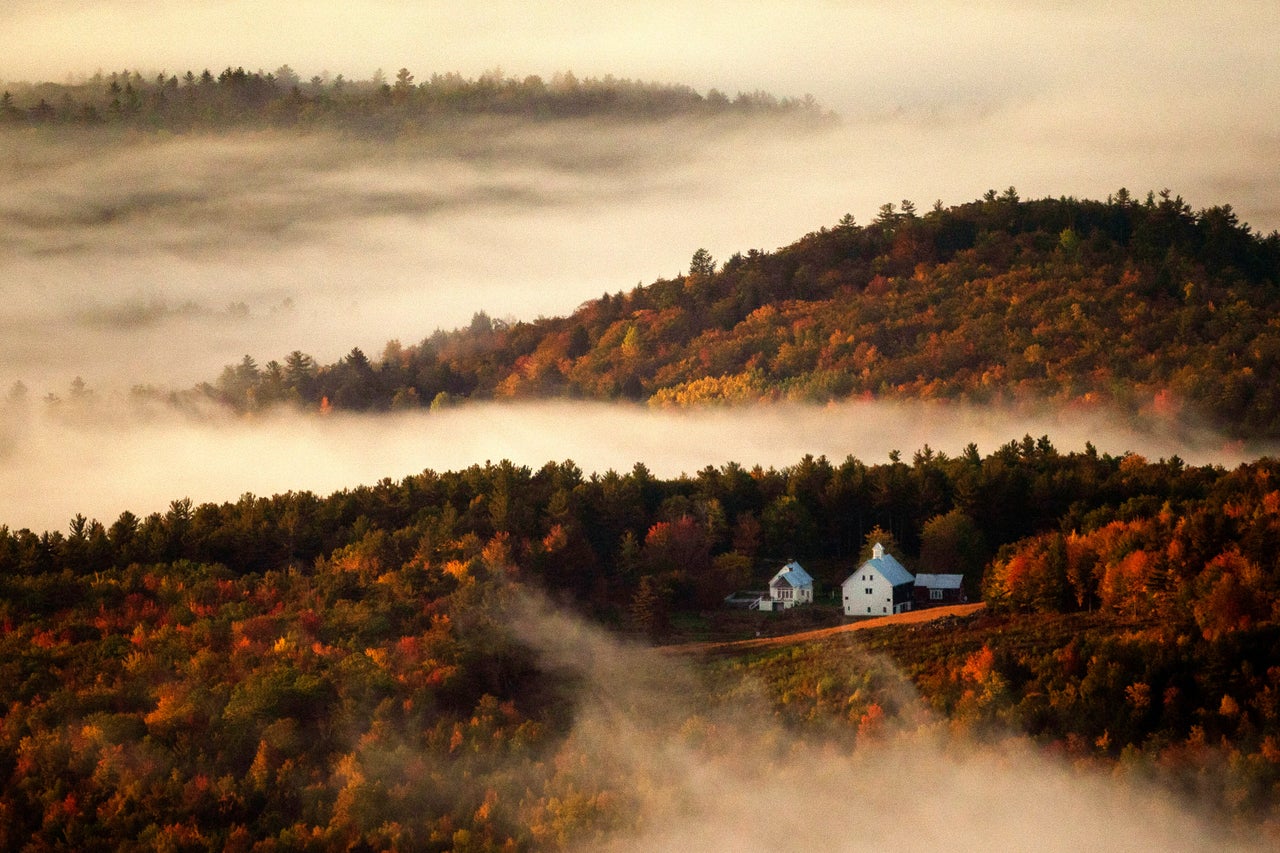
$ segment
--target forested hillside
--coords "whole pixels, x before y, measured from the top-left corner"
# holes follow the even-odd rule
[[[850,217],[774,252],[735,254],[720,267],[704,250],[695,253],[687,275],[593,300],[566,317],[507,323],[478,313],[469,328],[437,332],[414,346],[392,341],[373,359],[357,348],[336,364],[318,365],[300,350],[261,366],[249,355],[199,392],[243,411],[289,402],[312,408],[371,410],[441,405],[463,398],[562,397],[646,400],[657,406],[787,399],[820,402],[858,397],[959,399],[977,402],[1042,401],[1079,405],[1112,404],[1132,413],[1193,413],[1234,438],[1259,439],[1280,436],[1280,390],[1265,380],[1280,364],[1280,235],[1255,235],[1227,205],[1196,211],[1167,191],[1138,201],[1122,190],[1104,202],[1070,199],[1020,200],[1013,189],[967,204],[920,213],[909,203],[885,205],[874,222],[858,227]]]
[[[1269,459],[1231,470],[1058,450],[1029,436],[982,458],[975,447],[954,459],[927,450],[879,466],[806,458],[781,471],[726,466],[662,481],[644,469],[587,476],[569,461],[533,470],[504,463],[379,483],[322,497],[302,492],[195,506],[183,499],[144,519],[127,512],[108,525],[77,516],[67,533],[0,530],[0,780],[0,847],[73,845],[79,849],[329,849],[357,844],[400,849],[546,849],[646,828],[639,804],[660,782],[611,759],[597,768],[592,744],[574,729],[596,687],[582,691],[582,674],[540,651],[517,629],[519,603],[539,594],[632,637],[660,639],[694,629],[727,590],[763,581],[783,556],[800,556],[818,578],[820,603],[849,570],[866,540],[883,540],[916,570],[962,570],[995,613],[968,623],[891,631],[866,641],[898,662],[924,701],[919,707],[876,659],[818,646],[712,666],[705,707],[651,725],[662,739],[714,761],[742,746],[739,730],[707,719],[756,683],[784,730],[863,749],[897,728],[927,725],[931,713],[981,737],[1022,729],[1063,755],[1199,791],[1244,825],[1275,817],[1280,783],[1280,673],[1274,666],[1280,587],[1273,545],[1280,526],[1280,465]]]

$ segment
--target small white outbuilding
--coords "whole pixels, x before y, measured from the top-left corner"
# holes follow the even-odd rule
[[[913,600],[914,576],[877,542],[873,547],[873,555],[842,583],[843,612],[847,616],[876,616],[900,613],[911,609]]]

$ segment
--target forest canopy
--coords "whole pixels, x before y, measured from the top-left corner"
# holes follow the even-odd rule
[[[911,202],[884,205],[874,222],[858,226],[849,216],[776,251],[751,250],[718,264],[704,249],[694,253],[688,273],[589,301],[567,316],[508,322],[478,311],[468,327],[433,333],[414,345],[392,340],[378,356],[353,348],[344,359],[323,366],[299,350],[261,365],[250,355],[192,393],[244,412],[287,403],[311,410],[385,410],[446,405],[465,399],[566,398],[645,401],[660,406],[872,398],[952,399],[977,403],[1044,402],[1082,406],[1111,405],[1126,413],[1168,417],[1191,414],[1233,438],[1261,440],[1280,437],[1280,389],[1262,379],[1280,367],[1280,234],[1255,234],[1228,205],[1196,211],[1168,190],[1137,199],[1122,189],[1102,202],[1069,198],[1024,200],[1011,188],[965,204],[919,212]]]
[[[62,530],[0,529],[0,849],[167,850],[593,850],[652,829],[657,800],[679,813],[689,768],[717,768],[725,779],[789,779],[778,770],[874,761],[905,732],[939,752],[1027,738],[1058,765],[1177,793],[1176,807],[1213,813],[1217,843],[1280,841],[1280,461],[1267,457],[1233,468],[1060,448],[1031,434],[991,449],[892,451],[884,463],[806,455],[782,469],[732,462],[666,478],[644,465],[593,473],[566,459],[533,468],[503,460],[317,494],[302,490],[207,504],[176,496],[161,513],[71,518]],[[1240,440],[1280,437],[1280,392],[1269,379],[1280,366],[1280,234],[1258,235],[1227,205],[1196,210],[1173,192],[1023,200],[1013,187],[957,206],[886,203],[869,224],[844,218],[773,252],[754,248],[720,261],[699,247],[679,275],[590,300],[567,315],[520,321],[477,312],[469,325],[321,363],[303,350],[244,357],[187,391],[136,386],[133,400],[201,413],[218,406],[245,418],[282,406],[316,414],[442,408],[470,400],[599,399],[663,407],[893,398],[1114,407],[1134,416],[1199,418]],[[488,119],[537,122],[770,116],[818,127],[833,120],[815,102],[622,80],[452,75],[301,78],[286,65],[272,72],[113,73],[64,84],[11,85],[0,98],[0,120],[10,137],[116,133],[121,140],[280,127],[399,139]],[[878,543],[915,572],[957,575],[974,608],[924,624],[885,624],[804,641],[765,637],[843,623],[838,586]],[[791,559],[816,579],[814,605],[778,614],[728,610],[727,594],[757,589]],[[42,405],[87,424],[110,403],[79,379]],[[19,382],[4,402],[18,416],[41,399]]]

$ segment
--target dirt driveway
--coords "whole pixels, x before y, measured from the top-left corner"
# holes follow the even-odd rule
[[[844,625],[772,637],[725,642],[699,642],[660,647],[659,652],[676,655],[707,655],[734,654],[813,641],[847,632],[899,624],[923,623],[946,617],[964,617],[980,610],[986,605],[979,603],[938,607],[909,611],[904,613],[861,620]]]

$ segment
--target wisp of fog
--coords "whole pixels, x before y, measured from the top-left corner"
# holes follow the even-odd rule
[[[976,851],[1197,851],[1254,849],[1195,816],[1195,807],[1115,776],[1072,769],[1037,754],[1029,743],[1013,735],[993,746],[971,743],[931,721],[901,674],[887,675],[905,707],[880,737],[865,739],[788,731],[774,719],[763,689],[754,695],[737,689],[731,699],[713,696],[700,676],[676,655],[626,645],[531,596],[511,623],[518,636],[542,654],[544,666],[580,673],[579,707],[568,747],[589,755],[594,784],[635,799],[634,830],[617,832],[582,849],[626,851],[904,851],[933,850]],[[866,654],[853,642],[830,651],[882,670],[892,665]]]
[[[781,405],[694,410],[660,410],[636,406],[580,403],[470,404],[450,409],[379,415],[273,413],[249,419],[215,415],[197,418],[165,410],[147,412],[97,399],[53,407],[35,403],[0,420],[0,525],[62,530],[77,512],[108,524],[126,509],[139,515],[164,510],[172,500],[188,497],[198,503],[234,500],[246,492],[261,495],[306,489],[320,494],[430,470],[455,470],[504,458],[535,469],[550,461],[572,460],[586,472],[628,471],[639,461],[660,477],[673,477],[729,462],[775,468],[795,464],[807,453],[839,461],[851,454],[870,464],[883,463],[894,449],[907,459],[924,446],[956,456],[972,441],[984,455],[1012,440],[1047,435],[1061,451],[1083,451],[1087,442],[1115,455],[1136,451],[1153,459],[1178,456],[1191,463],[1237,464],[1257,452],[1182,422],[1153,422],[1145,426],[1101,409],[1019,410],[936,403],[853,402],[822,407]]]

